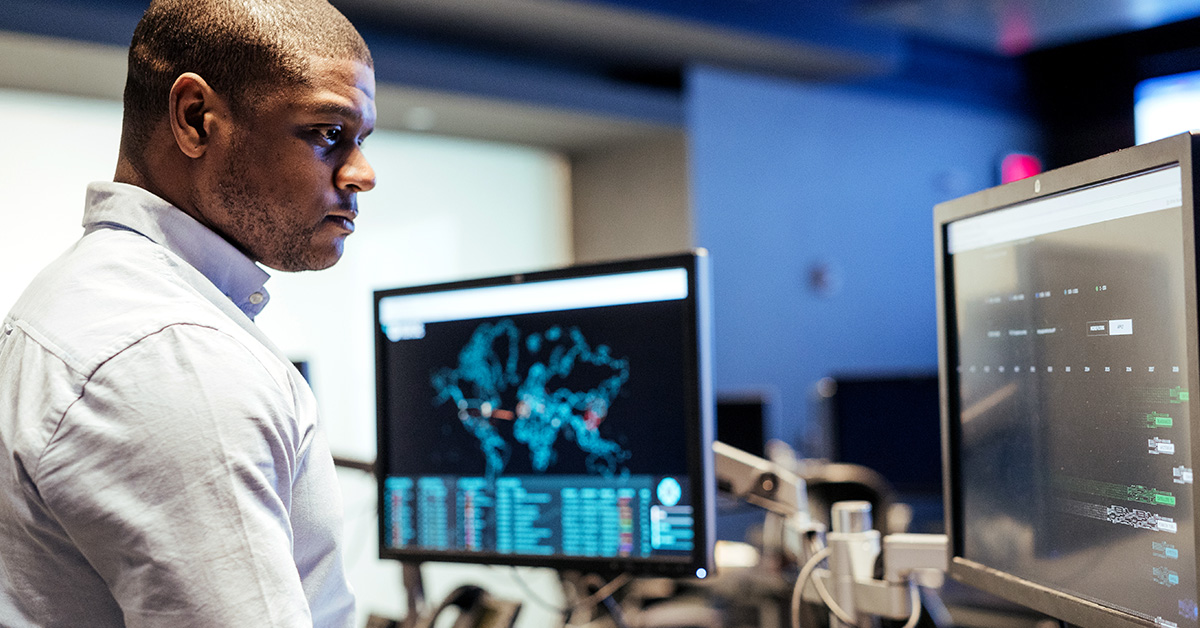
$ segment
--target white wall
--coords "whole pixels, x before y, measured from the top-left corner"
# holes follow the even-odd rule
[[[587,262],[677,253],[693,247],[688,180],[687,144],[683,132],[668,134],[656,134],[637,141],[608,146],[576,156],[572,162],[573,247],[576,262]]]
[[[0,310],[7,312],[25,286],[39,270],[53,260],[82,233],[81,223],[86,183],[95,180],[111,180],[116,163],[116,148],[119,142],[121,106],[116,102],[0,89],[0,118],[8,120],[21,140],[0,153],[0,268]]]
[[[568,166],[561,156],[536,149],[379,130],[369,139],[366,150],[378,174],[379,187],[361,197],[357,232],[348,239],[345,258],[331,270],[316,273],[274,273],[267,285],[272,301],[257,322],[294,359],[309,361],[313,383],[335,454],[369,461],[374,459],[374,389],[372,289],[563,265],[572,261]],[[0,89],[0,114],[26,142],[0,154],[0,212],[4,218],[0,244],[0,309],[6,311],[35,273],[79,237],[85,186],[91,180],[110,179],[116,162],[121,110],[118,102]],[[377,559],[374,479],[356,471],[341,471],[347,518],[347,560],[360,600],[361,626],[368,610],[398,618],[403,608],[398,564]],[[485,585],[495,594],[512,598],[524,597],[507,573],[498,578],[491,568],[438,566],[426,570],[428,598],[434,602],[463,580]],[[526,579],[555,604],[561,600],[549,570],[526,570]],[[527,603],[520,625],[530,627],[554,624],[550,614]]]

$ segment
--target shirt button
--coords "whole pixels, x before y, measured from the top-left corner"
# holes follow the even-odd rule
[[[261,292],[256,292],[249,295],[249,300],[251,304],[256,305],[263,303],[264,297]]]
[[[5,335],[9,335],[13,332],[13,327],[9,324],[5,324],[4,327],[4,331]]]

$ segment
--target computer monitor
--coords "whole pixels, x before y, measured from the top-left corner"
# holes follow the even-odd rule
[[[941,204],[935,208],[940,368],[947,515],[952,577],[1079,626],[1197,626],[1197,544],[1192,407],[1189,391],[1198,388],[1197,278],[1195,202],[1197,137],[1181,134]]]
[[[1189,72],[1151,78],[1139,82],[1134,88],[1134,126],[1136,142],[1140,144],[1160,139],[1200,127],[1200,71]]]
[[[442,561],[541,566],[605,573],[624,572],[703,577],[711,571],[714,503],[712,394],[710,380],[709,283],[706,252],[376,292],[378,452],[381,557],[413,561]]]
[[[938,385],[937,374],[931,371],[927,373],[860,375],[836,375],[831,378],[831,393],[827,399],[830,428],[832,461],[866,466],[881,474],[903,498],[929,495],[938,501],[942,492],[942,475]]]
[[[716,439],[743,451],[759,457],[765,457],[765,434],[770,401],[766,395],[755,393],[743,394],[719,394],[716,399]]]

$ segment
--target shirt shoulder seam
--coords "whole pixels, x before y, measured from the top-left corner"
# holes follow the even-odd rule
[[[177,321],[163,326],[158,329],[140,336],[97,362],[90,372],[72,365],[64,354],[52,351],[49,347],[44,347],[75,372],[83,376],[83,381],[79,386],[74,398],[55,420],[55,426],[38,456],[35,468],[31,470],[30,475],[36,485],[40,479],[41,461],[56,440],[66,418],[75,405],[83,399],[87,386],[92,380],[95,374],[107,363],[138,345],[142,342],[175,327],[191,327],[210,330],[226,336],[244,349],[263,370],[269,372],[262,360],[241,341],[233,335],[218,327],[201,323],[185,321]],[[31,339],[41,344],[37,336],[30,335]],[[23,331],[27,331],[27,326],[23,328]],[[47,341],[50,346],[55,346]]]

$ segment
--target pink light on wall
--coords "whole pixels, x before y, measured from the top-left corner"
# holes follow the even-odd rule
[[[1009,3],[1000,4],[999,26],[997,36],[997,44],[1000,52],[1011,57],[1018,56],[1030,51],[1034,47],[1036,35],[1031,14],[1026,3]]]
[[[1042,165],[1039,159],[1033,155],[1021,153],[1010,153],[1004,157],[1001,163],[1001,183],[1009,183],[1042,173]]]

